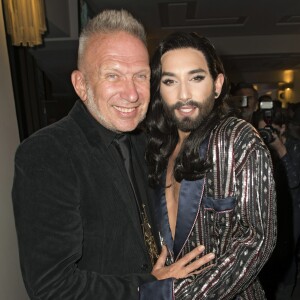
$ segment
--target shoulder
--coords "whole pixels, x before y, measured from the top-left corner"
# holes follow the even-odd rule
[[[266,146],[255,128],[249,123],[241,119],[234,117],[228,117],[221,121],[219,125],[216,128],[213,133],[214,139],[221,139],[227,144],[233,143],[235,146],[235,148],[239,146],[245,148],[251,147],[255,145],[261,147],[266,148]]]
[[[228,134],[233,135],[238,135],[243,132],[246,133],[246,132],[251,133],[256,133],[256,131],[254,127],[249,123],[241,119],[234,117],[226,117],[219,123],[214,132],[218,134],[222,133],[228,135]]]
[[[36,132],[22,142],[17,149],[16,154],[16,160],[20,159],[33,160],[37,161],[44,158],[49,160],[55,156],[58,160],[59,156],[64,156],[68,153],[72,151],[74,147],[80,145],[78,144],[83,143],[79,141],[82,140],[80,131],[75,122],[68,116],[55,123],[41,129]]]
[[[270,161],[270,154],[268,148],[259,135],[256,129],[249,123],[241,119],[234,117],[230,117],[221,121],[221,122],[215,129],[212,134],[211,139],[211,148],[213,152],[214,157],[222,156],[223,158],[233,160],[235,161],[237,165],[241,164],[242,166],[251,156],[254,159],[260,154]]]

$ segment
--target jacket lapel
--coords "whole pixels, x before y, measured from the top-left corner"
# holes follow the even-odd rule
[[[175,237],[173,251],[174,249],[174,257],[177,258],[182,250],[189,237],[199,212],[201,201],[203,195],[204,187],[204,179],[200,179],[202,180],[190,181],[183,180],[181,184],[177,217]]]
[[[163,241],[163,245],[164,243],[172,254],[173,256],[173,247],[174,245],[170,227],[166,202],[165,192],[165,188],[163,187],[159,187],[161,188],[157,188],[156,192],[155,213],[156,217],[156,221],[158,225],[160,234]]]
[[[203,196],[205,182],[205,178],[193,181],[182,180],[180,189],[176,228],[175,234],[174,249],[174,253],[176,259],[179,256],[189,237],[198,215],[202,198]],[[199,148],[199,156],[203,159],[206,157],[209,143],[209,138],[206,138],[202,143]]]
[[[131,140],[133,148],[133,163],[135,167],[135,172],[136,178],[140,191],[141,196],[143,197],[142,200],[145,205],[146,212],[150,225],[152,229],[152,233],[156,242],[159,251],[161,246],[160,242],[158,226],[155,220],[154,213],[155,215],[155,207],[154,209],[156,198],[154,189],[150,188],[148,181],[148,171],[144,157],[145,153],[146,145],[146,136],[142,133],[140,134],[136,133],[131,135]]]
[[[170,251],[173,251],[175,261],[181,253],[183,248],[188,240],[198,215],[202,198],[203,197],[205,178],[193,181],[182,180],[180,189],[175,236],[174,242],[173,241],[170,228],[164,187],[157,189],[157,194],[156,196],[159,201],[156,204],[156,216],[163,239]],[[199,155],[203,158],[206,156],[208,147],[208,139],[206,139],[199,148]],[[165,174],[164,176],[163,182],[165,182]]]
[[[173,241],[170,228],[167,208],[165,195],[164,188],[157,189],[156,194],[157,200],[155,207],[156,219],[159,225],[159,229],[164,242],[168,248],[173,254],[175,259],[178,257],[188,239],[190,234],[198,215],[203,194],[204,188],[204,179],[194,181],[187,181],[183,180],[181,184],[179,205],[178,210],[176,227],[175,240]]]
[[[124,206],[124,213],[128,213],[128,219],[133,225],[132,227],[140,238],[139,241],[144,250],[144,244],[139,217],[132,189],[124,167],[121,160],[114,159],[119,155],[113,144],[111,142],[113,137],[108,139],[103,138],[103,135],[107,135],[106,131],[109,131],[102,127],[89,113],[80,100],[78,100],[69,114],[69,118],[70,116],[84,132],[90,147],[92,147],[95,154],[95,159],[99,161],[99,165],[105,170],[110,170],[107,174],[107,179],[114,187],[116,197],[120,199],[120,205]],[[102,133],[100,135],[99,129]],[[100,130],[99,127],[103,128]]]
[[[134,226],[133,226],[137,232],[137,235],[141,237],[141,242],[143,242],[142,231],[139,229],[141,228],[140,219],[135,200],[134,194],[131,187],[127,174],[122,161],[116,160],[111,156],[111,152],[117,149],[110,149],[110,146],[108,149],[110,153],[107,153],[110,158],[110,162],[111,166],[110,173],[112,177],[112,181],[115,188],[116,193],[119,194],[119,199],[123,202],[124,206],[124,212],[126,212]]]

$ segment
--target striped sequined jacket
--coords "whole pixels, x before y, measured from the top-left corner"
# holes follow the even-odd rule
[[[200,149],[203,155],[207,155],[212,163],[212,168],[202,180],[192,181],[182,181],[180,191],[175,240],[172,239],[168,219],[164,189],[158,190],[157,214],[161,235],[170,252],[169,263],[174,262],[199,245],[205,245],[205,254],[213,251],[217,257],[200,274],[190,276],[184,279],[170,279],[148,283],[141,287],[141,299],[203,299],[226,300],[233,299],[258,300],[265,299],[264,292],[257,278],[259,272],[271,254],[276,242],[276,204],[272,165],[270,155],[268,150],[256,131],[248,122],[231,117],[221,122],[211,134],[207,146]]]

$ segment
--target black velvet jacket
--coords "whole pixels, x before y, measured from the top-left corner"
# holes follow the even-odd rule
[[[151,265],[143,239],[138,213],[124,168],[112,144],[115,133],[106,129],[94,120],[81,101],[77,101],[69,115],[56,123],[37,132],[21,144],[17,151],[15,161],[15,175],[12,195],[19,246],[20,259],[22,272],[27,291],[31,299],[73,299],[87,300],[98,299],[138,299],[138,287],[143,283],[156,280],[150,273]],[[146,198],[144,200],[147,204],[151,193],[147,188],[147,176],[143,158],[144,150],[144,138],[142,134],[133,134],[132,141],[135,153],[135,163],[140,164],[141,172],[139,178],[144,184]],[[148,213],[151,219],[150,209]]]

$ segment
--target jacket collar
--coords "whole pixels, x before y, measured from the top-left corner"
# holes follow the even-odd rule
[[[156,216],[159,223],[159,228],[164,242],[167,246],[170,251],[172,251],[175,259],[179,256],[184,246],[188,240],[198,215],[203,194],[204,188],[204,179],[193,181],[188,181],[184,180],[181,182],[178,211],[177,218],[175,236],[174,241],[171,235],[171,233],[168,216],[167,209],[165,193],[165,188],[160,188],[157,192],[157,196],[159,200],[156,206]]]
[[[156,217],[162,237],[169,250],[173,252],[174,259],[178,258],[188,240],[198,216],[203,195],[205,182],[205,178],[193,181],[182,180],[180,188],[178,209],[174,241],[172,238],[168,216],[165,193],[165,188],[161,187],[157,189],[157,198],[158,200],[156,204]],[[199,153],[200,157],[205,158],[207,154],[208,144],[208,137],[202,144],[199,149]],[[165,176],[164,174],[163,182],[165,182]]]
[[[97,146],[99,145],[99,141],[108,148],[116,136],[118,134],[106,128],[102,125],[96,120],[95,120],[81,100],[77,100],[75,104],[71,110],[68,116],[76,122],[78,126],[82,129],[92,145]]]
[[[69,113],[68,117],[72,119],[84,134],[87,139],[87,143],[93,148],[93,152],[97,160],[103,160],[103,163],[110,166],[110,172],[107,176],[116,191],[116,193],[120,195],[120,201],[123,201],[126,211],[136,230],[136,233],[140,238],[141,245],[144,249],[144,241],[141,233],[139,220],[135,201],[133,201],[133,193],[123,165],[121,159],[115,159],[118,154],[113,144],[113,141],[118,134],[106,128],[97,122],[86,108],[82,101],[78,100]],[[132,144],[135,150],[137,161],[142,164],[141,169],[144,170],[143,157],[145,146],[143,135],[137,132],[130,133],[132,136]],[[145,186],[146,190],[145,173],[143,173],[141,180]]]

